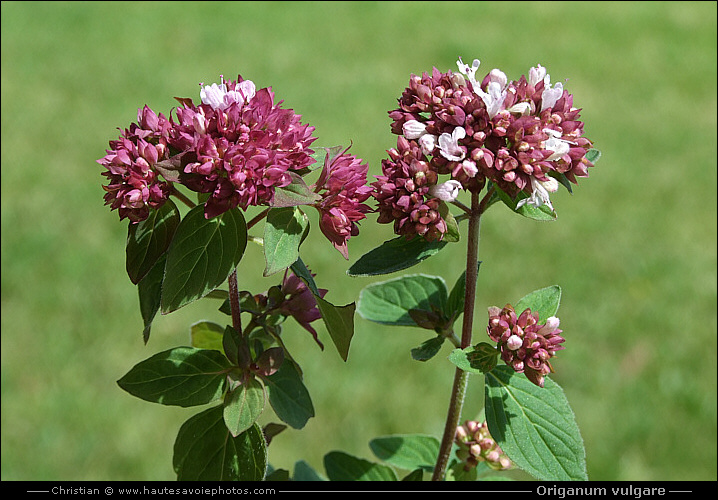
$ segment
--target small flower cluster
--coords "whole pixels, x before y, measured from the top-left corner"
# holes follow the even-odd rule
[[[555,317],[546,318],[545,324],[539,324],[539,313],[532,313],[530,309],[526,309],[518,317],[512,305],[506,305],[503,309],[493,306],[488,308],[489,318],[487,333],[492,340],[498,343],[502,360],[509,366],[519,373],[524,373],[531,382],[541,387],[544,387],[544,377],[553,371],[549,359],[554,356],[556,352],[565,348],[562,344],[565,340],[560,334],[563,332],[559,328],[559,319]]]
[[[371,196],[372,188],[366,184],[368,165],[362,164],[361,160],[345,152],[331,159],[328,153],[324,168],[316,184],[316,190],[323,196],[316,206],[320,214],[319,226],[323,234],[327,237],[346,259],[348,259],[347,241],[350,237],[358,234],[357,222],[365,218],[367,212],[371,211],[370,207],[363,203]]]
[[[135,223],[147,218],[151,209],[160,208],[168,198],[172,191],[172,186],[161,178],[154,167],[159,161],[166,160],[169,154],[169,138],[170,122],[161,114],[157,115],[146,106],[138,110],[137,123],[132,123],[129,129],[125,129],[117,140],[110,141],[110,149],[104,157],[97,161],[107,169],[101,174],[108,178],[108,185],[102,187],[106,192],[104,196],[105,203],[118,210],[121,219],[126,218]]]
[[[301,117],[289,109],[283,109],[270,88],[257,89],[254,83],[239,76],[236,81],[223,81],[202,87],[200,93],[201,103],[196,105],[189,99],[177,99],[181,104],[169,120],[161,114],[157,115],[146,106],[138,112],[138,121],[124,131],[118,140],[111,141],[107,155],[97,161],[107,169],[103,173],[109,180],[104,201],[134,224],[147,218],[151,210],[160,207],[176,189],[170,182],[178,182],[193,191],[210,195],[205,203],[205,216],[210,219],[238,206],[245,211],[250,206],[271,205],[276,189],[286,187],[298,177],[307,174],[315,160],[310,146],[317,138],[313,136],[314,128],[300,122]],[[356,224],[371,209],[362,203],[370,196],[371,187],[366,186],[367,166],[346,151],[325,169],[316,191],[321,199],[315,206],[321,214],[323,232],[346,258],[346,241],[358,232]]]
[[[541,65],[530,69],[528,80],[524,75],[517,81],[509,81],[502,71],[494,69],[479,83],[475,78],[479,60],[468,66],[460,58],[457,62],[459,72],[442,73],[434,67],[431,74],[412,75],[409,84],[398,101],[399,107],[389,113],[392,132],[398,136],[396,148],[388,150],[389,158],[382,161],[382,174],[374,184],[380,223],[393,223],[396,234],[420,235],[430,241],[442,239],[447,227],[438,210],[439,203],[454,201],[460,189],[480,192],[488,179],[513,198],[523,191],[527,196],[519,204],[546,205],[553,209],[548,194],[558,189],[557,177],[576,183],[576,177],[586,177],[592,164],[585,156],[593,144],[583,136],[583,123],[578,120],[580,110],[573,107],[573,98],[559,82],[552,86],[549,75]],[[440,182],[439,175],[450,175],[450,180]]]
[[[457,456],[460,460],[464,462],[464,470],[468,471],[477,466],[479,462],[485,462],[491,469],[498,470],[505,470],[509,469],[514,465],[493,439],[490,434],[486,422],[482,422],[467,420],[464,424],[457,427],[455,438],[455,442],[458,447]]]
[[[254,296],[254,300],[264,314],[279,314],[285,316],[291,316],[305,329],[310,332],[319,346],[323,349],[323,344],[319,341],[317,332],[310,323],[321,318],[321,314],[317,306],[316,299],[304,281],[289,271],[286,271],[282,283],[278,288],[278,298],[270,291]],[[319,295],[322,299],[327,292],[326,289],[318,289]],[[312,273],[312,278],[316,275]]]

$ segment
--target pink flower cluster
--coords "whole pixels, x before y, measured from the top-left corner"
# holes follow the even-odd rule
[[[366,184],[367,180],[368,164],[362,164],[362,160],[350,155],[345,152],[333,158],[327,157],[324,168],[316,184],[316,188],[322,195],[322,199],[316,205],[320,213],[319,227],[323,233],[343,256],[348,259],[347,243],[350,237],[358,234],[357,222],[366,217],[366,213],[372,209],[364,203],[371,195],[372,188]]]
[[[132,123],[129,129],[125,129],[117,140],[110,141],[110,149],[104,157],[97,161],[107,169],[101,174],[108,178],[108,185],[102,187],[106,192],[104,196],[105,203],[118,210],[121,219],[127,218],[134,223],[138,222],[147,218],[151,209],[159,208],[167,200],[173,189],[171,185],[160,177],[154,167],[159,161],[167,159],[169,154],[168,145],[170,124],[163,114],[157,115],[146,106],[138,110],[138,123]]]
[[[464,424],[457,427],[455,438],[455,442],[458,446],[457,457],[464,462],[464,470],[467,471],[477,466],[479,462],[485,462],[491,468],[495,470],[506,470],[512,468],[513,464],[508,457],[502,450],[490,435],[487,423],[467,420]]]
[[[503,309],[493,306],[488,308],[489,316],[489,323],[487,329],[487,333],[492,340],[497,343],[501,353],[501,357],[505,363],[519,373],[524,373],[531,382],[541,387],[544,387],[544,377],[553,371],[549,359],[554,356],[557,351],[564,349],[562,343],[566,340],[560,335],[563,331],[558,328],[560,319],[553,317],[547,318],[544,324],[539,324],[539,313],[532,313],[530,309],[526,309],[518,317],[512,305],[506,305]]]
[[[573,98],[559,82],[552,86],[545,68],[539,65],[517,81],[509,81],[503,72],[495,68],[479,83],[475,78],[479,60],[468,66],[458,59],[459,72],[440,73],[435,67],[431,74],[412,75],[408,86],[398,100],[399,107],[389,113],[392,132],[398,136],[396,148],[388,150],[389,158],[382,161],[383,174],[374,184],[380,223],[393,222],[396,234],[421,235],[430,241],[442,239],[447,227],[437,209],[440,203],[454,201],[460,188],[478,193],[488,179],[513,198],[522,192],[529,196],[518,203],[538,206],[545,204],[552,208],[548,193],[558,190],[557,178],[576,183],[576,177],[586,177],[592,164],[585,156],[593,144],[583,136],[583,123],[578,120],[580,110],[573,107]],[[449,181],[441,181],[439,175],[449,176]]]
[[[177,120],[176,131],[184,143],[183,151],[192,151],[197,159],[186,164],[184,173],[193,175],[188,182],[190,188],[210,195],[205,205],[205,214],[209,219],[239,205],[244,210],[249,206],[266,205],[272,202],[275,189],[289,185],[292,179],[289,173],[300,171],[316,161],[310,156],[315,152],[308,147],[316,138],[312,136],[314,128],[300,122],[301,117],[289,109],[282,109],[269,88],[256,89],[254,83],[240,77],[236,80],[205,86],[201,92],[202,104],[197,106],[188,100],[183,100],[183,106],[176,110]]]
[[[276,189],[286,187],[299,177],[311,171],[308,167],[315,162],[310,145],[317,139],[312,135],[315,128],[300,122],[301,117],[289,109],[283,109],[270,88],[257,89],[254,83],[239,76],[236,81],[225,81],[201,87],[201,104],[194,104],[191,99],[178,99],[181,105],[175,109],[175,118],[156,114],[146,106],[138,111],[138,121],[124,131],[118,140],[110,141],[110,149],[98,162],[107,169],[102,174],[110,180],[104,187],[106,204],[119,211],[121,220],[127,216],[133,224],[146,219],[152,209],[160,207],[176,189],[170,182],[180,183],[192,191],[209,194],[205,204],[205,217],[212,218],[236,207],[246,209],[250,206],[271,205]],[[357,223],[371,209],[363,203],[370,196],[371,188],[366,185],[367,165],[345,151],[326,165],[316,186],[319,201],[313,205],[321,214],[320,229],[347,259],[347,240],[358,233]]]

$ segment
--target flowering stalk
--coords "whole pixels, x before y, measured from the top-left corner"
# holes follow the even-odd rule
[[[491,192],[480,202],[478,192],[472,192],[467,242],[466,275],[466,283],[461,342],[460,348],[464,348],[471,345],[474,306],[476,294],[476,286],[478,275],[478,258],[480,223],[482,212],[485,206],[485,201],[491,196]],[[443,479],[459,421],[467,387],[468,373],[457,367],[456,369],[447,418],[437,461],[432,478],[433,481],[439,481]]]

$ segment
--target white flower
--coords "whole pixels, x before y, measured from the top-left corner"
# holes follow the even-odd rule
[[[450,202],[454,201],[457,198],[462,187],[461,183],[455,180],[450,180],[442,184],[438,184],[430,187],[428,193],[430,196],[438,198],[443,201]]]
[[[456,127],[450,136],[448,133],[442,133],[438,140],[440,153],[443,157],[451,161],[460,161],[464,159],[465,155],[465,151],[459,146],[458,141],[466,136],[465,128],[461,127]]]
[[[514,105],[507,110],[511,113],[518,114],[524,116],[528,115],[530,113],[531,105],[527,102],[521,102]]]
[[[426,125],[416,120],[408,120],[403,124],[402,128],[405,139],[418,139],[426,133]]]
[[[528,83],[532,86],[536,86],[542,79],[545,83],[550,85],[550,75],[547,74],[547,70],[538,63],[536,68],[532,67],[529,71],[529,76]]]
[[[203,104],[207,104],[214,110],[220,109],[222,111],[228,108],[232,103],[243,103],[247,102],[255,95],[256,89],[255,84],[249,80],[245,80],[236,85],[234,90],[228,91],[222,77],[220,85],[214,83],[209,86],[204,86],[199,93]]]
[[[223,110],[227,107],[224,102],[224,97],[227,92],[227,87],[223,82],[219,85],[214,83],[211,85],[205,86],[201,89],[200,94],[201,100],[203,104],[207,104],[215,110],[219,108]]]
[[[494,68],[489,74],[489,81],[498,83],[502,91],[506,87],[508,80],[506,75],[500,69]]]
[[[550,136],[549,140],[544,141],[543,147],[553,152],[546,160],[549,161],[553,161],[562,157],[568,153],[570,148],[570,144],[576,144],[561,138],[561,132],[548,128],[542,130]]]
[[[492,81],[488,83],[487,92],[482,91],[480,88],[476,87],[475,92],[485,103],[489,117],[492,118],[502,109],[507,93],[498,81]]]
[[[519,201],[516,207],[517,209],[526,204],[533,206],[537,208],[545,204],[553,211],[554,210],[549,197],[549,192],[546,188],[543,183],[532,177],[531,182],[533,191],[529,197]]]
[[[468,77],[468,79],[472,84],[475,89],[479,86],[475,78],[475,74],[478,69],[480,62],[478,59],[474,59],[471,67],[463,63],[463,62],[460,56],[457,62],[457,64],[460,73]]]
[[[435,148],[437,140],[437,136],[430,134],[425,134],[420,137],[418,141],[423,153],[428,156],[428,155],[432,155]]]
[[[229,91],[224,96],[225,109],[235,102],[237,103],[244,104],[253,98],[256,92],[256,86],[251,80],[244,80],[236,85],[235,90]]]
[[[542,95],[542,104],[541,111],[547,108],[552,108],[555,104],[561,97],[563,94],[563,87],[561,82],[555,84],[554,88],[551,88],[550,83],[546,83]]]

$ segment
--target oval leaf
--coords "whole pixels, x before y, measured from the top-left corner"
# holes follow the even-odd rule
[[[236,437],[254,424],[263,411],[265,404],[265,393],[264,388],[258,380],[251,378],[248,382],[241,385],[226,396],[224,405],[223,414],[225,424],[232,435]]]
[[[184,423],[180,429],[174,445],[173,465],[178,480],[211,481],[226,480],[259,481],[264,479],[267,471],[267,448],[261,429],[256,423],[236,437],[232,437],[224,422],[222,406],[217,406],[199,413]]]
[[[561,289],[558,285],[554,285],[541,289],[537,290],[526,295],[517,302],[514,307],[519,316],[527,307],[533,312],[538,312],[540,320],[544,321],[548,318],[556,315],[560,304],[561,293]]]
[[[396,481],[397,479],[393,470],[388,467],[361,459],[339,451],[333,451],[324,456],[324,460],[325,470],[330,481]]]
[[[404,235],[385,242],[380,246],[370,251],[361,257],[351,266],[347,272],[350,276],[370,276],[388,274],[414,266],[429,257],[437,253],[447,245],[448,241],[440,241],[428,242],[421,237],[415,237],[409,241]]]
[[[205,219],[204,214],[204,207],[200,205],[189,211],[181,221],[168,251],[164,281],[162,287],[161,309],[164,315],[206,295],[225,281],[241,259],[247,243],[247,230],[243,214],[237,209],[232,209],[212,219]]]
[[[562,389],[554,382],[546,377],[544,389],[534,385],[523,375],[506,366],[500,366],[485,375],[485,413],[490,433],[501,448],[515,464],[538,479],[555,481],[568,480],[587,480],[585,453],[582,439],[572,411]]]
[[[176,206],[171,200],[167,200],[160,208],[151,211],[148,218],[136,224],[129,224],[126,248],[126,269],[132,283],[137,284],[146,276],[158,260],[169,247],[180,221],[180,213]]]
[[[225,329],[219,324],[207,321],[201,321],[191,325],[190,331],[191,345],[196,348],[203,349],[210,349],[224,352],[223,349],[222,341]]]
[[[137,284],[138,291],[140,310],[144,325],[143,334],[143,339],[146,344],[149,340],[151,325],[156,315],[160,308],[161,298],[161,289],[163,280],[166,257],[162,256],[148,274]]]
[[[286,358],[279,368],[273,375],[263,378],[270,404],[278,417],[293,428],[300,429],[304,427],[309,418],[314,417],[314,408],[309,394],[296,367]]]
[[[421,469],[431,471],[436,463],[440,445],[439,440],[432,436],[416,435],[395,435],[376,438],[369,442],[370,448],[377,458],[391,465],[408,470]]]
[[[299,248],[304,232],[308,225],[308,218],[302,211],[295,207],[273,208],[269,210],[266,220],[264,232],[264,253],[266,266],[264,272],[264,276],[268,276],[291,266],[299,256]]]
[[[498,360],[499,352],[495,346],[483,342],[463,349],[456,349],[450,354],[448,359],[459,368],[467,372],[477,374],[486,373],[495,368]]]
[[[418,361],[426,361],[432,358],[438,353],[446,339],[444,336],[436,336],[425,341],[418,347],[411,349],[411,358]]]
[[[219,351],[182,347],[178,347],[157,354],[137,364],[117,382],[122,389],[139,398],[155,403],[185,407],[205,404],[220,398],[225,390],[226,380],[226,370],[231,368],[227,358]]]
[[[444,310],[448,297],[448,291],[443,278],[436,276],[419,275],[406,276],[372,284],[364,288],[360,293],[358,304],[358,313],[365,319],[379,323],[398,326],[418,326],[409,311],[413,309],[431,311],[433,306],[438,310]]]

